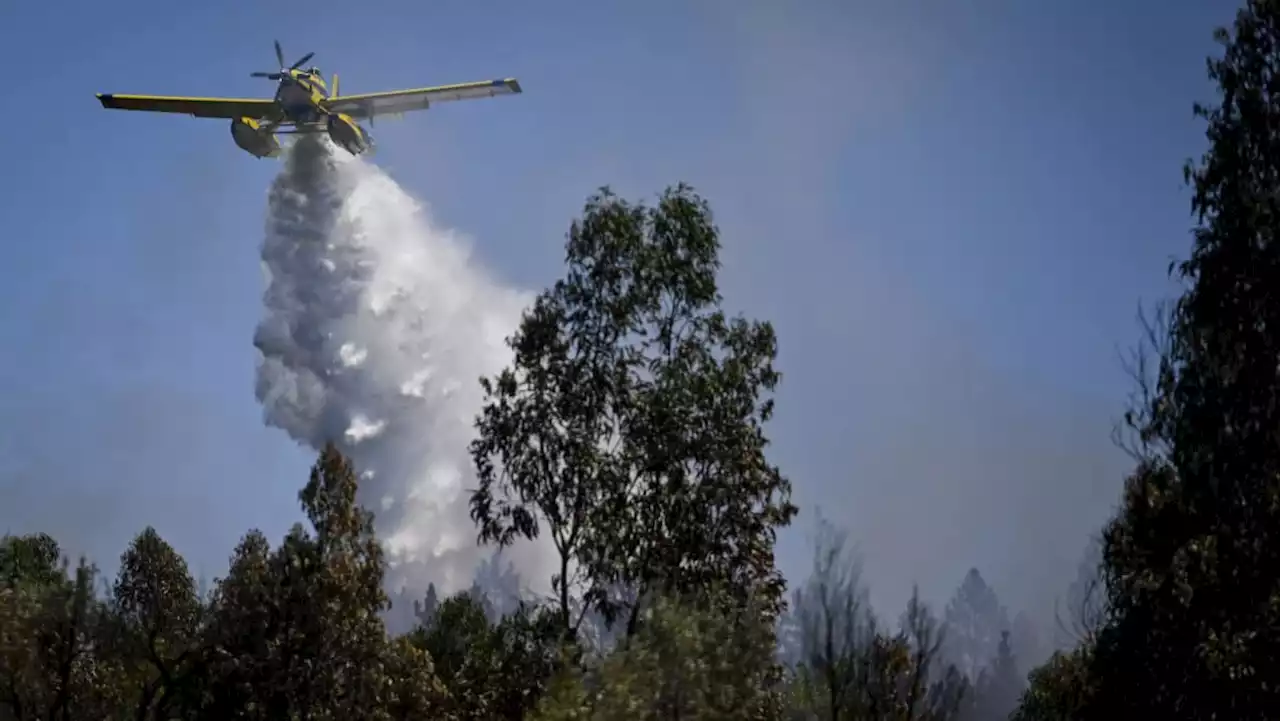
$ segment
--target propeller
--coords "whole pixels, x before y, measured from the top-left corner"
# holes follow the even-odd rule
[[[289,76],[289,71],[297,69],[312,58],[315,52],[310,52],[304,55],[291,66],[286,69],[282,48],[278,40],[273,43],[280,70],[276,72],[255,72],[251,73],[251,77],[261,77],[273,80],[280,80]]]

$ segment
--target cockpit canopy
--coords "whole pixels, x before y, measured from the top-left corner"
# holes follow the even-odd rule
[[[312,66],[312,67],[296,71],[300,79],[305,80],[310,86],[319,90],[323,93],[327,94],[328,90],[322,74],[318,67]]]

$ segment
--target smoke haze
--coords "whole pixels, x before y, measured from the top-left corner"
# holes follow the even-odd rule
[[[1209,97],[1202,70],[1212,25],[1232,15],[1211,3],[1181,4],[1156,18],[1135,4],[936,5],[923,14],[898,3],[807,2],[802,10],[750,0],[637,6],[504,5],[504,24],[468,3],[396,6],[399,21],[362,41],[317,12],[303,39],[352,92],[514,74],[527,85],[520,98],[459,104],[377,127],[387,153],[377,163],[484,245],[473,253],[524,289],[543,288],[561,275],[562,234],[588,194],[605,182],[632,199],[686,179],[709,198],[725,233],[723,287],[728,307],[776,324],[782,380],[772,457],[793,479],[802,513],[779,537],[778,561],[794,587],[809,572],[814,509],[847,528],[864,553],[873,602],[886,619],[896,618],[915,582],[939,605],[975,565],[1009,607],[1048,614],[1071,580],[1087,537],[1107,516],[1130,464],[1108,441],[1129,385],[1115,355],[1135,340],[1134,303],[1165,294],[1165,263],[1189,243],[1180,165],[1204,140],[1188,104]],[[119,552],[150,523],[209,580],[221,575],[238,536],[256,527],[276,542],[299,515],[296,496],[325,423],[340,437],[348,422],[296,407],[315,369],[336,365],[303,354],[341,346],[279,337],[269,413],[302,444],[261,423],[263,410],[250,394],[255,359],[246,337],[264,317],[255,246],[263,239],[263,190],[281,169],[238,152],[220,122],[130,114],[83,115],[89,82],[75,63],[50,63],[13,81],[53,111],[10,149],[14,168],[0,202],[8,212],[0,374],[3,457],[0,461],[0,529],[47,532],[114,573]],[[172,13],[159,5],[148,12],[194,32],[159,36],[124,13],[103,13],[82,45],[94,49],[92,91],[265,92],[227,57],[270,58],[270,34],[246,39],[246,15],[190,5]],[[440,492],[417,525],[377,501],[428,482],[391,484],[384,472],[362,492],[383,532],[412,529],[422,550],[447,532],[474,537],[457,490]],[[372,319],[336,315],[364,301],[324,296],[325,311],[305,305],[338,276],[309,270],[289,280],[276,268],[273,303],[264,322],[362,328]],[[456,240],[418,245],[435,272],[501,323],[513,323],[512,292],[475,267]],[[392,441],[380,440],[452,468],[468,483],[465,450],[426,426]],[[15,4],[13,59],[31,54],[22,42],[76,32],[39,4]],[[478,342],[473,307],[450,318],[438,308],[421,320],[464,329],[467,352],[496,367],[500,344]],[[368,364],[382,364],[389,380],[418,367],[410,352],[370,353],[358,383],[374,383]],[[436,400],[412,414],[463,433],[469,427]],[[466,565],[483,551],[459,550],[402,577]],[[348,183],[377,169],[347,162],[319,181]],[[443,281],[414,275],[415,294],[437,297]],[[478,366],[457,375],[461,394],[474,393]],[[189,57],[180,77],[154,58]],[[422,43],[422,27],[450,27],[434,42]],[[294,263],[327,254],[298,248]],[[398,398],[397,380],[372,384]],[[369,442],[357,447],[366,464],[375,453]]]
[[[376,529],[389,554],[388,588],[423,589],[432,581],[446,594],[467,587],[487,550],[479,547],[467,506],[474,468],[467,449],[482,399],[477,377],[498,372],[511,358],[503,340],[513,330],[530,295],[502,286],[475,265],[462,238],[435,225],[428,211],[376,166],[332,148],[326,138],[304,137],[290,151],[271,189],[262,258],[267,280],[264,314],[254,338],[261,355],[255,390],[268,424],[283,429],[297,441],[317,450],[332,439],[352,460],[361,477],[358,502],[375,512]],[[508,556],[530,583],[545,583],[551,572],[541,545],[529,545]]]

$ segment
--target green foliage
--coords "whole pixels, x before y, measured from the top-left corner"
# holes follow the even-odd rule
[[[128,683],[129,697],[137,719],[169,719],[176,707],[198,705],[199,641],[202,607],[184,559],[149,526],[138,536],[122,556],[119,574],[112,594],[109,642],[114,646],[112,655],[120,660]]]
[[[612,591],[622,586],[641,599],[652,593],[683,593],[713,584],[729,583],[741,599],[762,592],[780,602],[783,583],[773,564],[775,530],[793,518],[789,481],[765,457],[764,425],[773,413],[775,338],[771,325],[725,316],[717,286],[719,236],[706,203],[684,185],[664,192],[655,208],[629,204],[604,191],[588,202],[581,220],[572,224],[566,249],[567,275],[538,297],[509,343],[515,353],[514,366],[482,382],[487,397],[472,450],[481,484],[472,497],[472,513],[484,539],[504,544],[548,530],[562,561],[556,579],[564,628],[572,633],[578,620],[571,618],[572,571],[581,572],[588,604],[609,619],[626,610],[628,634],[635,632],[640,603],[620,604]]]
[[[64,574],[59,565],[61,557],[60,549],[56,541],[46,534],[40,533],[27,536],[16,536],[6,535],[0,539],[0,587],[13,589],[28,583],[37,586],[45,586],[57,583]]]
[[[1208,152],[1185,172],[1194,189],[1192,208],[1198,220],[1191,256],[1176,267],[1187,288],[1174,309],[1154,387],[1133,419],[1146,451],[1126,483],[1122,510],[1105,532],[1104,571],[1111,619],[1099,634],[1092,674],[1097,683],[1086,717],[1271,719],[1280,703],[1280,567],[1273,561],[1280,530],[1280,397],[1275,358],[1280,354],[1280,309],[1274,290],[1280,275],[1280,205],[1280,138],[1275,129],[1280,121],[1280,5],[1271,0],[1248,0],[1231,29],[1217,32],[1225,52],[1208,63],[1209,77],[1217,83],[1221,102],[1215,107],[1197,106],[1196,113],[1207,121]]]
[[[714,594],[696,599],[680,600],[660,596],[644,611],[645,621],[621,648],[578,677],[558,676],[535,718],[541,721],[600,720],[655,721],[669,719],[697,719],[702,721],[779,718],[782,711],[782,692],[775,671],[773,634],[758,610],[741,607],[736,598],[716,602]]]
[[[43,719],[66,721],[82,718],[104,718],[125,701],[120,668],[109,659],[98,659],[93,650],[102,642],[106,611],[102,603],[92,595],[97,569],[82,562],[69,577],[65,560],[57,572],[53,571],[59,552],[53,540],[43,535],[18,538],[6,537],[3,541],[7,566],[5,583],[0,588],[0,720]]]
[[[549,611],[522,606],[496,623],[491,623],[485,609],[471,593],[463,592],[446,599],[428,624],[412,633],[408,641],[434,661],[436,673],[450,694],[449,708],[459,720],[522,719],[537,701],[557,670],[560,659],[560,628],[558,615]]]
[[[274,552],[261,533],[250,531],[236,548],[227,577],[219,581],[207,601],[200,599],[183,558],[150,527],[142,531],[122,556],[118,578],[107,599],[93,598],[94,569],[82,564],[73,577],[52,570],[58,547],[48,537],[6,538],[0,549],[5,581],[0,588],[0,721],[27,719],[366,719],[370,720],[450,718],[448,691],[436,676],[430,656],[407,639],[388,639],[379,614],[384,608],[382,550],[372,532],[372,517],[354,504],[356,477],[348,462],[331,446],[322,452],[300,497],[314,533],[297,524]]]
[[[1030,674],[1028,685],[1011,717],[1012,721],[1074,721],[1081,718],[1091,699],[1093,685],[1090,676],[1091,657],[1088,646],[1083,646],[1069,653],[1057,652],[1045,663]]]
[[[275,552],[271,552],[264,537],[255,532],[246,535],[233,558],[228,576],[215,590],[206,638],[213,667],[205,692],[212,716],[253,718],[382,719],[389,713],[383,702],[389,697],[397,698],[401,709],[427,702],[397,689],[396,680],[386,675],[389,665],[411,670],[418,675],[430,675],[430,661],[403,648],[390,648],[379,613],[388,605],[382,587],[384,555],[372,531],[372,515],[355,505],[356,476],[348,461],[331,446],[324,450],[299,497],[315,534],[296,524]],[[426,700],[440,695],[426,688]]]
[[[719,238],[705,203],[683,186],[666,192],[654,208],[628,205],[603,192],[570,232],[568,275],[537,301],[511,342],[517,353],[514,368],[484,383],[489,395],[473,450],[483,485],[472,500],[482,538],[504,544],[536,533],[535,520],[549,529],[563,558],[553,606],[496,604],[476,587],[440,601],[433,588],[413,610],[422,627],[391,639],[381,620],[390,603],[383,589],[384,559],[369,513],[356,504],[357,473],[331,444],[322,451],[298,497],[309,525],[296,524],[276,548],[256,529],[244,535],[210,593],[198,592],[184,560],[152,527],[142,531],[122,554],[119,575],[103,600],[93,597],[95,570],[83,564],[71,577],[52,537],[5,537],[0,544],[0,719],[444,719],[525,719],[542,703],[544,716],[560,718],[670,717],[776,719],[783,715],[784,685],[774,654],[783,583],[773,560],[774,532],[794,515],[788,480],[764,457],[764,425],[771,415],[776,343],[770,325],[725,316],[716,287]],[[625,610],[627,638],[615,653],[588,656],[574,633],[584,613],[614,617]],[[494,558],[485,578],[516,587]]]
[[[444,721],[454,721],[460,718],[448,709],[455,704],[454,697],[436,675],[430,655],[405,636],[391,641],[386,651],[385,663],[383,669],[386,679],[384,702],[385,710],[374,707],[377,717],[389,721],[417,721],[429,719]]]

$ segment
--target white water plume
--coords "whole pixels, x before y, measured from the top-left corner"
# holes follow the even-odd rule
[[[470,258],[463,238],[435,225],[427,210],[377,167],[334,148],[324,137],[305,137],[291,148],[271,189],[262,258],[267,278],[264,316],[254,337],[261,354],[255,390],[268,424],[282,428],[296,440],[318,450],[331,439],[351,458],[361,477],[358,501],[375,512],[375,524],[389,554],[388,588],[422,589],[433,581],[445,594],[469,586],[478,562],[492,551],[478,547],[467,503],[475,475],[467,447],[483,400],[477,377],[494,374],[511,360],[503,339],[513,331],[529,295],[499,285]],[[544,545],[525,544],[512,549],[509,556],[527,582],[541,590],[552,572]]]

